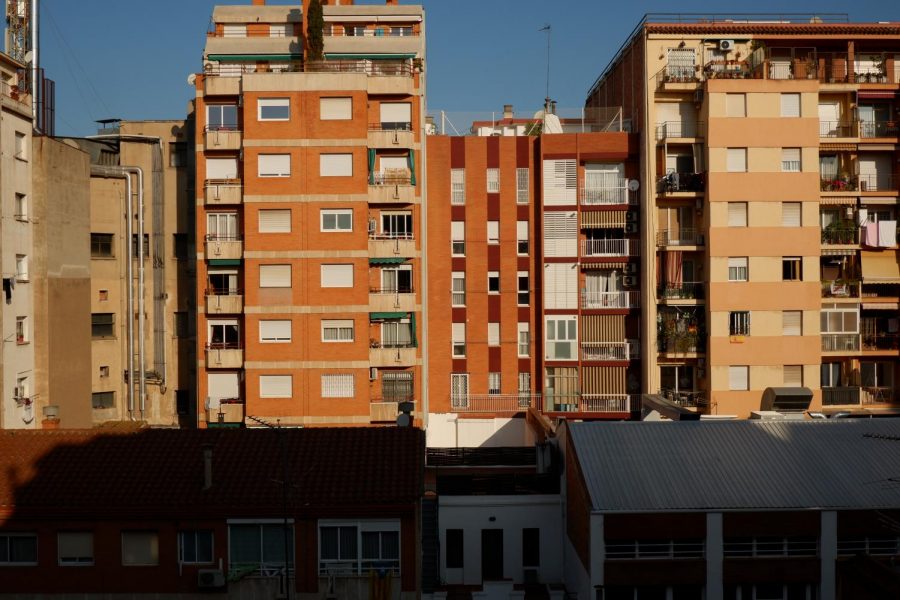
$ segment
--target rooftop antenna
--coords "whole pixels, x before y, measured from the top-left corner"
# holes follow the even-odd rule
[[[539,31],[547,31],[547,54],[546,77],[546,83],[545,104],[549,105],[550,96],[549,95],[550,73],[550,60],[551,38],[552,29],[550,24],[545,24]]]

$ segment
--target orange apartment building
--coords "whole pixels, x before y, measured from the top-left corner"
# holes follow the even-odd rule
[[[628,180],[638,176],[637,137],[621,132],[602,133],[447,137],[430,135],[427,141],[428,205],[427,277],[428,325],[428,446],[512,446],[530,443],[534,436],[522,416],[531,409],[549,418],[626,419],[639,410],[640,376],[639,311],[639,255],[637,195],[628,189]]]
[[[293,425],[394,423],[401,403],[422,397],[422,295],[417,283],[421,268],[422,213],[421,116],[424,100],[424,14],[421,6],[386,4],[354,6],[352,2],[324,2],[324,61],[304,60],[306,7],[266,6],[264,0],[254,0],[253,5],[215,7],[204,56],[203,73],[197,75],[197,193],[198,287],[198,397],[200,426],[255,424],[251,417]]]
[[[811,410],[885,413],[898,408],[900,269],[897,256],[898,138],[900,63],[900,26],[896,23],[849,23],[845,15],[749,20],[703,19],[648,14],[590,89],[587,106],[622,105],[631,127],[641,138],[641,179],[645,193],[641,214],[644,363],[643,388],[709,415],[746,417],[760,409],[762,392],[769,387],[806,387],[812,391]]]

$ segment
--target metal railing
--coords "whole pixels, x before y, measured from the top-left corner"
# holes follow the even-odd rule
[[[540,405],[541,394],[523,392],[516,394],[451,394],[451,412],[491,413],[503,413],[524,411],[531,407],[536,407]]]
[[[826,333],[821,333],[821,350],[824,352],[841,352],[850,351],[854,352],[860,350],[860,338],[859,334],[847,333],[832,334]]]
[[[204,239],[208,242],[238,242],[242,240],[242,236],[238,234],[207,234]]]
[[[703,137],[705,131],[704,122],[700,121],[666,121],[657,123],[656,130],[656,140],[663,140],[669,138],[688,138]]]
[[[415,292],[411,283],[409,285],[403,286],[389,286],[385,287],[381,286],[371,286],[369,290],[369,294],[382,294],[387,295],[392,294],[396,294],[400,295],[405,294],[411,294]]]
[[[206,342],[206,350],[239,350],[243,348],[240,342]]]
[[[626,361],[630,360],[634,357],[632,351],[632,344],[628,342],[581,342],[582,360],[587,361],[597,361],[601,362],[614,361]]]
[[[388,122],[370,123],[368,126],[368,130],[374,132],[412,132],[412,126],[411,122],[399,121],[401,122]]]
[[[629,203],[629,196],[626,179],[621,178],[616,180],[615,184],[607,187],[599,188],[583,188],[581,191],[581,205],[616,205]]]
[[[605,559],[610,560],[649,559],[702,559],[704,555],[704,540],[679,541],[673,540],[658,539],[656,540],[642,540],[610,541],[605,543],[606,552]]]
[[[405,173],[384,173],[380,172],[372,174],[368,184],[372,185],[411,185],[411,179],[409,171]]]
[[[276,65],[258,65],[254,63],[242,64],[238,67],[216,63],[207,63],[203,69],[203,73],[208,76],[225,76],[238,77],[244,74],[255,73],[301,72],[316,73],[352,73],[365,74],[371,76],[412,76],[416,71],[410,60],[379,60],[361,59],[359,60],[330,60],[310,62],[292,61],[288,63]]]
[[[856,177],[842,177],[820,176],[820,191],[825,192],[846,192],[857,191],[858,187],[858,181]]]
[[[703,80],[702,74],[698,65],[672,65],[666,64],[654,77],[657,89],[661,88],[666,84],[697,84]]]
[[[419,37],[419,33],[414,31],[412,27],[407,26],[401,27],[394,27],[384,26],[373,29],[369,29],[362,27],[356,27],[350,26],[349,30],[342,28],[324,28],[323,35],[327,37]]]
[[[822,387],[823,397],[823,406],[856,405],[860,405],[861,387]]]
[[[242,295],[242,291],[238,288],[218,289],[220,288],[208,288],[204,291],[206,296],[238,296]]]
[[[898,137],[898,120],[863,120],[858,122],[859,137],[864,138],[873,138]]]
[[[850,123],[838,121],[820,121],[819,134],[820,138],[834,138],[857,137],[858,131],[857,124],[859,123],[856,121]]]
[[[0,81],[0,94],[24,105],[31,106],[31,99],[30,95],[23,91],[17,86],[10,85],[8,82]]]
[[[900,335],[889,333],[880,333],[876,334],[862,334],[862,349],[870,351],[892,350],[896,350],[900,349]]]
[[[658,180],[658,193],[662,194],[666,194],[682,192],[704,192],[706,176],[703,172],[696,173],[682,172],[669,172]]]
[[[889,173],[876,173],[874,174],[861,174],[856,177],[859,183],[859,191],[863,192],[884,191],[896,191],[896,182],[893,174]]]
[[[840,298],[853,297],[859,297],[859,281],[843,281],[829,280],[822,283],[822,298],[836,297]]]
[[[694,228],[681,227],[676,230],[660,230],[657,235],[657,246],[663,246],[703,245],[704,240],[704,236]]]
[[[582,240],[582,256],[589,257],[614,257],[635,256],[639,255],[639,241],[628,239],[602,239],[600,240]]]
[[[837,544],[837,553],[842,556],[863,554],[877,556],[895,556],[900,554],[900,536],[885,535],[878,537],[859,537],[849,538],[839,537]]]
[[[636,308],[640,306],[640,292],[636,291],[621,291],[605,292],[585,291],[581,291],[582,309],[621,309]]]
[[[707,405],[704,392],[699,390],[676,390],[669,388],[661,388],[660,395],[672,402],[680,406],[688,408],[695,408]]]
[[[893,388],[884,386],[869,386],[861,388],[861,400],[864,405],[872,404],[893,403],[895,398],[895,393]]]
[[[705,295],[704,282],[683,282],[679,284],[666,284],[658,288],[658,299],[703,299]]]
[[[413,232],[370,232],[368,235],[369,240],[376,241],[393,241],[397,240],[404,241],[410,241],[415,239]]]
[[[826,228],[821,230],[821,243],[831,245],[854,245],[859,243],[859,227],[853,225],[847,226]]]
[[[640,406],[640,394],[602,394],[582,393],[570,395],[547,395],[547,403],[545,410],[551,412],[604,413],[627,413],[638,410]]]

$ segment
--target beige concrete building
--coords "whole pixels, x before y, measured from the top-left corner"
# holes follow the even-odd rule
[[[644,306],[644,388],[708,414],[746,416],[761,409],[762,392],[769,387],[806,387],[813,391],[812,410],[878,412],[897,408],[898,326],[897,202],[898,84],[900,80],[900,25],[892,23],[863,24],[805,18],[795,22],[704,19],[693,22],[649,15],[593,85],[587,103],[591,106],[623,105],[632,127],[642,138],[642,188],[643,289],[650,290]]]

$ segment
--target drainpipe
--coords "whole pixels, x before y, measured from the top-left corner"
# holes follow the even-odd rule
[[[429,392],[430,379],[429,374],[429,346],[428,255],[427,247],[428,241],[428,213],[427,190],[428,186],[427,165],[427,127],[426,72],[426,51],[423,45],[422,52],[422,67],[420,71],[420,106],[419,119],[421,144],[420,149],[420,167],[422,175],[419,182],[421,202],[420,207],[420,222],[421,240],[420,265],[421,275],[422,339],[420,343],[422,350],[422,401],[421,405],[423,430],[427,431],[429,420],[430,405]],[[423,21],[421,34],[423,40],[425,34]]]
[[[30,42],[32,58],[31,63],[31,85],[33,116],[33,126],[36,130],[39,122],[40,104],[40,98],[41,86],[39,80],[39,17],[38,0],[31,0],[30,13],[30,28],[31,37]]]

